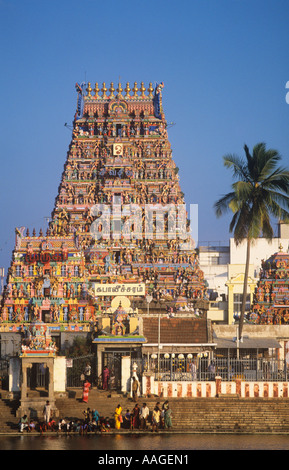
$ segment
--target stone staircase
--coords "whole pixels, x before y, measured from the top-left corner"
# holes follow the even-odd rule
[[[203,398],[199,399],[188,399],[186,404],[186,399],[171,401],[171,407],[173,411],[174,420],[173,424],[175,430],[184,429],[190,429],[191,432],[202,433],[241,433],[245,434],[254,433],[289,433],[289,400],[279,399],[269,399],[257,398],[249,399],[227,398]]]
[[[172,412],[173,432],[214,433],[240,433],[244,434],[257,433],[276,433],[285,434],[289,433],[289,399],[283,399],[273,398],[269,399],[259,398],[249,398],[243,399],[228,397],[221,397],[217,398],[170,398],[169,402]],[[113,421],[114,410],[119,403],[125,412],[128,408],[131,412],[135,404],[131,399],[115,392],[111,393],[94,389],[90,391],[88,403],[83,403],[81,399],[82,393],[79,388],[68,392],[67,397],[56,398],[56,406],[59,411],[59,417],[68,419],[83,418],[83,412],[86,408],[97,409],[100,415]],[[16,410],[20,403],[1,397],[0,402],[0,433],[9,433],[17,431],[18,418],[16,416]],[[152,412],[157,401],[163,403],[165,398],[154,397],[144,398],[140,397],[138,401],[139,407],[145,401]],[[119,432],[129,432],[123,429]]]
[[[13,432],[18,430],[18,426],[19,418],[16,417],[16,411],[19,405],[19,401],[10,399],[4,398],[0,395],[0,434],[4,434]]]
[[[243,399],[226,397],[220,398],[170,398],[169,402],[173,417],[173,430],[181,432],[210,433],[289,433],[289,399],[277,399],[251,398]],[[81,391],[77,392],[75,398],[63,398],[56,401],[61,417],[82,418],[84,410],[88,407],[97,409],[101,416],[113,419],[115,407],[120,404],[125,412],[128,408],[131,412],[135,404],[132,400],[116,393],[111,394],[96,390],[91,390],[87,404],[81,402]],[[138,401],[139,407],[145,401],[152,412],[157,401],[164,402],[165,398],[154,397],[148,398],[140,397]]]
[[[82,402],[82,391],[79,389],[67,392],[69,397],[57,398],[55,404],[59,411],[59,418],[84,418],[83,412],[89,407],[91,409],[97,409],[101,417],[112,419],[114,415],[114,411],[117,405],[120,403],[125,413],[126,409],[132,410],[134,406],[134,402],[129,398],[115,392],[108,392],[95,389],[90,390],[89,395],[88,403]],[[143,399],[137,403],[140,405],[143,401]]]

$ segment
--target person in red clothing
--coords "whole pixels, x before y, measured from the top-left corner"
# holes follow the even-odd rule
[[[54,419],[55,418],[50,418],[49,422],[48,423],[48,430],[55,431],[56,429],[56,423]]]
[[[131,418],[131,429],[138,429],[140,424],[140,410],[138,405],[136,402],[136,404],[132,411]]]
[[[89,383],[88,380],[85,380],[83,387],[82,401],[86,403],[88,402],[89,391],[91,387],[90,381]]]

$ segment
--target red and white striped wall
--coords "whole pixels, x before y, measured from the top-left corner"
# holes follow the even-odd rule
[[[222,395],[237,395],[241,398],[289,398],[289,382],[250,382],[237,379],[231,382],[222,382],[221,377],[216,377],[215,381],[203,382],[193,381],[189,382],[155,381],[152,376],[145,376],[142,380],[142,392],[144,396],[155,395],[164,397],[191,398],[210,398]]]

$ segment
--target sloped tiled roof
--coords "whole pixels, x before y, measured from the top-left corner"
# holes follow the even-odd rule
[[[209,343],[207,327],[207,319],[177,318],[163,318],[160,319],[160,343],[167,344],[200,344]],[[143,318],[143,334],[147,341],[147,343],[158,343],[158,318],[154,317],[152,318]]]

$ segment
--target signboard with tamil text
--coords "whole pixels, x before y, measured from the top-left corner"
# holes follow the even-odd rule
[[[96,296],[114,296],[118,295],[131,296],[145,296],[145,283],[141,283],[137,284],[136,283],[122,284],[100,284],[94,283],[94,291]]]

